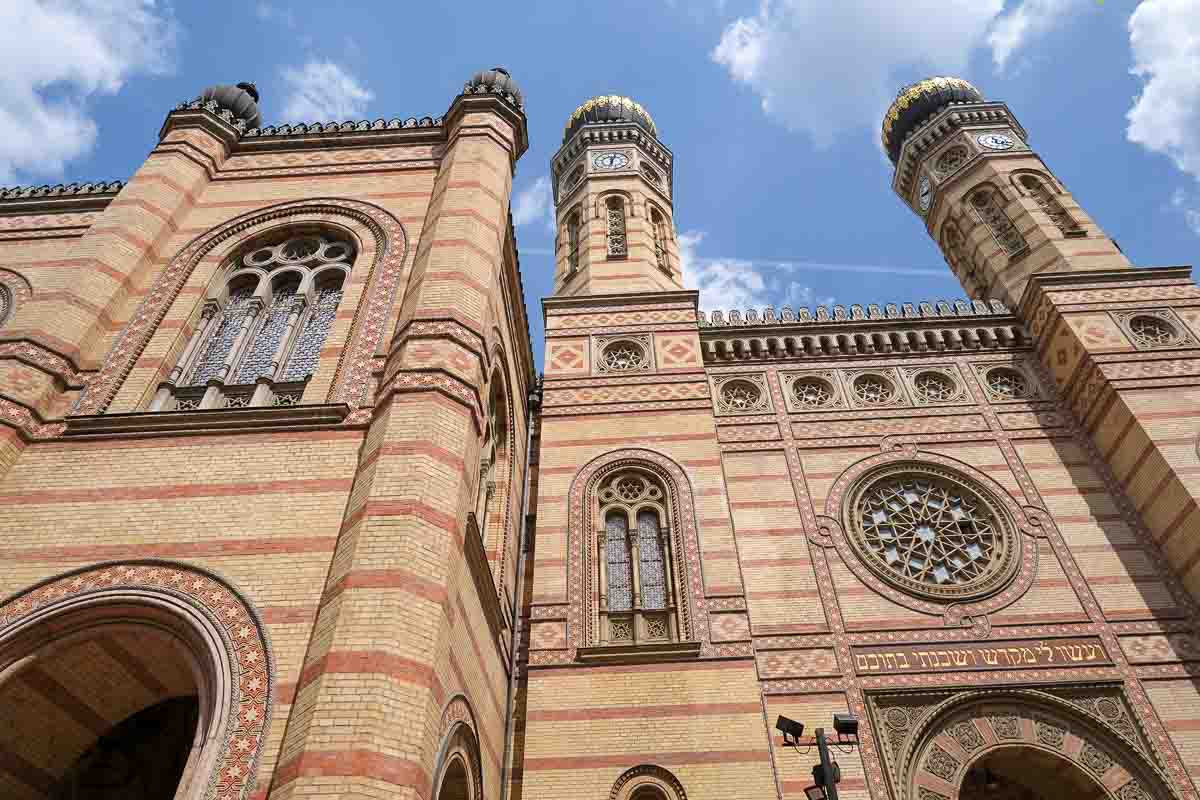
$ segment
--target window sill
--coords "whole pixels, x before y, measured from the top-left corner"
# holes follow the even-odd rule
[[[124,413],[67,417],[64,436],[93,436],[147,434],[198,433],[340,425],[351,411],[347,403],[315,405]]]
[[[576,657],[578,661],[589,664],[624,664],[692,660],[699,656],[701,649],[700,641],[690,642],[663,642],[636,644],[601,645],[578,648]]]

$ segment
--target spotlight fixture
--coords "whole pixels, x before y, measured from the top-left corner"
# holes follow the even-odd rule
[[[788,718],[783,716],[778,716],[776,724],[776,728],[784,735],[785,745],[796,745],[803,734],[804,727],[803,723],[797,722]]]
[[[803,791],[807,800],[827,800],[827,796],[823,787],[814,785],[812,786],[805,787]]]
[[[857,733],[859,725],[859,720],[855,715],[849,714],[835,713],[833,724],[835,732],[841,737],[857,737]]]

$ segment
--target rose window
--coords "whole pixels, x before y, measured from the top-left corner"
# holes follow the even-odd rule
[[[833,389],[829,383],[819,378],[807,377],[797,379],[792,385],[792,394],[797,404],[804,407],[817,408],[830,404],[834,398]]]
[[[1172,344],[1177,339],[1177,334],[1173,326],[1165,320],[1155,316],[1145,315],[1140,315],[1132,318],[1129,323],[1130,331],[1137,343],[1146,347],[1154,347]]]
[[[955,383],[947,376],[939,372],[928,371],[918,374],[914,381],[914,390],[919,399],[928,402],[943,402],[953,399],[958,393],[958,389]]]
[[[732,411],[744,411],[757,409],[763,406],[763,395],[761,389],[754,384],[743,380],[736,380],[726,383],[721,389],[721,400],[726,409]]]
[[[851,500],[848,523],[856,546],[873,571],[904,588],[935,597],[958,597],[988,591],[1009,578],[1016,564],[1011,555],[1015,548],[1005,516],[981,491],[937,471],[908,467],[892,470],[865,484]]]
[[[1016,399],[1024,397],[1029,393],[1029,387],[1025,376],[1016,370],[1009,368],[1001,367],[989,371],[986,376],[986,384],[993,396],[1002,399]]]
[[[892,402],[896,394],[895,387],[887,378],[877,375],[868,374],[860,376],[853,381],[853,389],[856,396],[863,405],[883,405]]]
[[[603,352],[604,367],[609,371],[631,371],[641,369],[647,366],[645,355],[641,347],[630,341],[621,341],[609,345]]]

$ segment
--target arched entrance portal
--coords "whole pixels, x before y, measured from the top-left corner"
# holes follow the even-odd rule
[[[0,674],[0,797],[25,800],[172,800],[196,747],[199,681],[185,645],[171,633],[147,624],[116,623],[88,627],[48,643]]]
[[[958,796],[960,800],[1057,800],[1062,797],[1077,800],[1106,800],[1109,796],[1104,787],[1069,760],[1042,750],[1024,747],[997,748],[970,765],[963,779]]]

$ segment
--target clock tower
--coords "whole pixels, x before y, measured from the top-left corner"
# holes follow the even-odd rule
[[[591,99],[571,113],[564,130],[562,146],[551,161],[557,227],[556,248],[555,296],[567,296],[680,290],[682,283],[672,211],[673,155],[659,140],[655,123],[643,106],[626,97],[611,95]]]

